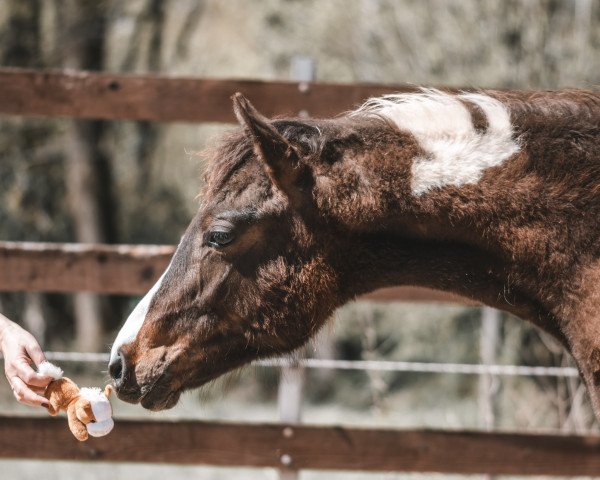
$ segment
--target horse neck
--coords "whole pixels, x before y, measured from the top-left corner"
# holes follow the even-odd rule
[[[551,294],[540,290],[546,288],[536,273],[562,270],[567,278],[576,250],[590,239],[583,234],[570,240],[574,245],[560,258],[543,258],[554,246],[565,252],[565,246],[560,229],[573,213],[584,209],[596,219],[600,217],[600,205],[588,195],[580,194],[586,187],[581,178],[573,175],[574,163],[586,174],[585,182],[600,182],[600,171],[585,171],[584,166],[598,161],[597,153],[600,142],[596,125],[600,117],[599,98],[589,93],[562,92],[553,99],[552,94],[524,94],[510,93],[432,99],[431,108],[440,110],[440,114],[456,114],[431,123],[441,131],[428,131],[413,118],[415,128],[389,105],[382,104],[376,113],[387,118],[363,153],[348,161],[349,166],[335,189],[330,192],[329,205],[340,224],[355,235],[357,252],[355,266],[362,276],[362,285],[353,285],[351,289],[367,290],[388,285],[413,284],[454,291],[527,317],[538,316],[540,308],[553,308],[545,301]],[[483,113],[484,128],[476,128],[475,117]],[[572,140],[580,132],[577,143]]]

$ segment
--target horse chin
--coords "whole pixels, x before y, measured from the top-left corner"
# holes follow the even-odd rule
[[[181,395],[181,391],[177,391],[157,392],[157,394],[153,394],[155,389],[153,389],[141,399],[141,406],[146,409],[152,411],[159,411],[173,408],[178,402]]]
[[[140,403],[146,410],[150,410],[154,412],[157,412],[161,410],[168,410],[176,405],[179,401],[179,397],[181,397],[181,392],[177,391],[168,393],[161,398],[156,398],[153,396],[145,396]]]
[[[137,392],[133,392],[121,390],[117,389],[119,388],[114,387],[117,397],[118,398],[123,401],[132,404],[136,404],[140,402],[140,393],[136,391]]]

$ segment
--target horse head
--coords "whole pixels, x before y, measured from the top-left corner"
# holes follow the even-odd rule
[[[256,359],[290,352],[302,345],[317,332],[336,307],[351,295],[341,284],[338,265],[346,249],[338,228],[322,215],[315,197],[316,181],[320,169],[333,164],[343,137],[356,141],[352,132],[344,132],[335,121],[266,120],[240,93],[233,97],[235,113],[243,128],[228,135],[211,156],[200,208],[185,232],[169,266],[157,283],[135,308],[120,331],[112,348],[109,369],[119,398],[156,410],[169,408],[176,404],[182,391],[199,386],[230,370]],[[338,145],[327,141],[335,135]]]

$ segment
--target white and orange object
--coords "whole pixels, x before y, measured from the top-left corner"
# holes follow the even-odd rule
[[[69,428],[75,437],[81,441],[87,440],[89,435],[96,437],[107,435],[114,428],[114,422],[112,418],[112,408],[108,398],[112,392],[112,387],[108,384],[103,391],[99,388],[80,388],[70,379],[63,376],[63,371],[57,366],[47,361],[40,364],[38,370],[40,374],[49,376],[53,378],[46,388],[44,395],[49,401],[47,409],[50,415],[56,415],[63,410],[67,412]]]

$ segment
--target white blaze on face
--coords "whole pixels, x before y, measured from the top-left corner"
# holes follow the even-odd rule
[[[111,349],[110,362],[112,362],[117,357],[117,353],[120,347],[135,340],[137,334],[141,328],[146,317],[150,304],[156,293],[160,287],[165,276],[170,267],[170,265],[152,288],[137,305],[132,312],[119,332]]]
[[[500,101],[487,95],[475,93],[452,95],[430,88],[419,93],[390,95],[370,100],[353,114],[365,114],[387,118],[401,130],[412,134],[426,153],[424,157],[415,158],[411,170],[412,175],[411,188],[413,195],[418,196],[432,189],[447,186],[458,186],[477,183],[486,169],[500,165],[519,150],[519,145],[514,139],[508,110]],[[471,103],[479,107],[487,118],[488,128],[483,132],[478,132],[474,127],[469,109],[464,105],[462,101]]]

